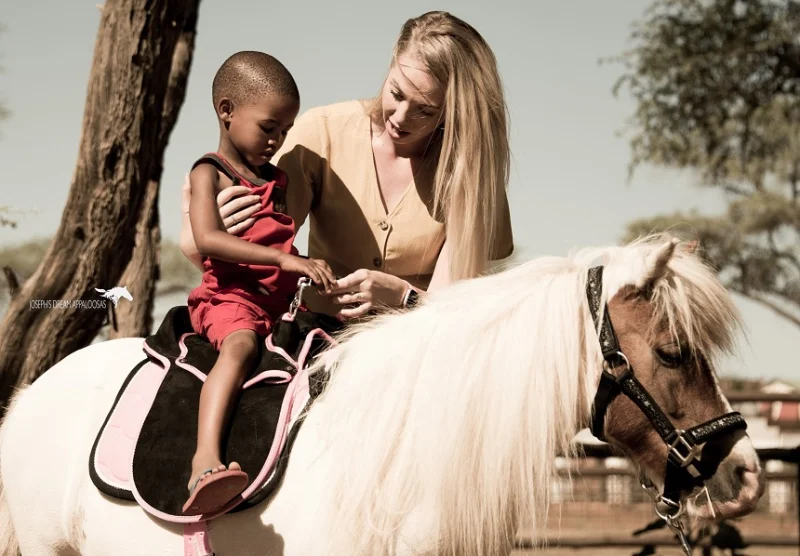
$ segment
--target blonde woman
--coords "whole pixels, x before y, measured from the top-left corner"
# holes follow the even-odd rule
[[[507,112],[496,61],[490,47],[473,27],[447,12],[436,11],[406,21],[396,42],[390,68],[379,97],[371,101],[352,101],[312,109],[299,117],[273,162],[288,174],[287,207],[298,229],[310,215],[309,256],[327,261],[339,279],[330,295],[317,294],[309,303],[312,309],[345,318],[357,317],[381,306],[398,307],[412,305],[426,290],[484,273],[490,261],[511,255],[513,244],[506,190],[509,168]],[[228,196],[218,199],[221,214],[230,233],[238,233],[252,224],[249,218],[259,207],[244,189],[227,188]],[[187,217],[183,219],[181,246],[185,256],[200,263]],[[184,212],[188,211],[188,184],[184,184]]]

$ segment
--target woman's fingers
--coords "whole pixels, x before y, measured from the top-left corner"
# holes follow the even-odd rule
[[[251,226],[252,226],[255,221],[255,218],[247,218],[247,219],[232,226],[226,228],[229,234],[233,235],[237,235]]]
[[[360,317],[365,315],[372,309],[372,305],[369,301],[353,308],[346,308],[341,310],[338,314],[338,317],[348,319]]]
[[[338,294],[350,292],[356,290],[360,290],[361,283],[368,278],[368,272],[364,269],[360,269],[344,277],[339,279],[333,284],[332,294]]]
[[[260,208],[260,203],[259,205],[247,206],[239,211],[229,215],[230,216],[223,216],[223,223],[227,229],[253,216]]]
[[[217,194],[217,203],[220,208],[227,203],[233,198],[242,196],[247,194],[250,190],[245,186],[240,185],[236,186],[228,187],[224,189]]]
[[[349,305],[363,302],[367,301],[363,293],[358,292],[356,293],[350,293],[338,295],[331,297],[331,301],[335,304],[340,305]]]
[[[222,190],[217,196],[217,203],[220,209],[220,215],[224,218],[244,208],[255,204],[260,205],[260,197],[256,195],[249,195],[250,189],[244,186],[232,186]]]

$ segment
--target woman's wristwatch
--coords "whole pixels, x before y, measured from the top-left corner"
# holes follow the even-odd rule
[[[417,303],[419,298],[419,293],[412,287],[410,285],[404,296],[402,302],[402,306],[406,308],[414,307]]]

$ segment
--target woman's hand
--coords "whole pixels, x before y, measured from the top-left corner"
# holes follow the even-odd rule
[[[248,195],[250,189],[245,186],[240,185],[224,188],[217,196],[217,204],[220,209],[219,211],[228,234],[237,235],[252,226],[255,221],[254,215],[261,207],[261,198],[257,195]]]
[[[343,318],[353,318],[363,316],[374,308],[383,306],[400,307],[405,294],[410,286],[405,280],[383,272],[364,269],[360,269],[334,282],[331,298],[336,305],[358,305],[354,307],[344,308],[337,315]]]
[[[219,212],[228,233],[237,235],[252,226],[255,221],[253,216],[261,207],[261,198],[256,195],[248,195],[250,190],[245,186],[232,186],[221,191],[217,196],[217,204],[220,208]],[[191,199],[191,187],[189,177],[187,173],[182,189],[182,198],[181,205],[183,217],[179,245],[185,256],[202,269],[202,260],[195,244],[189,216],[189,210]]]

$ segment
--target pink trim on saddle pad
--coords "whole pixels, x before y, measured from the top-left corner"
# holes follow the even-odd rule
[[[273,384],[280,384],[292,381],[292,375],[286,371],[276,370],[268,370],[260,373],[243,384],[242,388],[246,389],[261,381],[267,381]],[[183,360],[188,352],[188,347],[185,343],[185,339],[189,336],[196,335],[195,333],[187,333],[182,335],[179,341],[180,353],[176,361],[176,365],[192,374],[204,383],[207,377],[207,375],[197,368]],[[291,364],[297,365],[282,349],[275,347],[273,351],[285,358],[288,358]]]
[[[303,369],[306,363],[306,359],[310,351],[312,338],[318,335],[332,344],[336,343],[325,331],[319,328],[313,330],[306,336],[303,347],[298,357],[297,364],[297,369]]]
[[[297,361],[292,358],[285,350],[279,347],[275,346],[272,340],[272,334],[269,334],[265,340],[265,345],[268,350],[272,352],[280,355],[296,368],[298,368]]]
[[[281,384],[290,382],[292,380],[292,376],[290,372],[279,370],[265,370],[243,384],[242,389],[247,389],[253,385],[263,381],[272,384]]]
[[[186,333],[181,336],[179,340],[180,354],[176,359],[175,364],[180,367],[196,376],[201,382],[205,382],[207,375],[192,365],[185,362],[184,359],[188,352],[188,347],[185,343],[185,339],[190,336],[197,335],[196,333],[192,332],[190,333]]]
[[[281,320],[285,321],[286,322],[294,322],[295,318],[290,312],[286,312],[281,316]]]
[[[94,467],[99,478],[109,485],[124,490],[130,490],[132,481],[132,456],[138,436],[144,421],[154,401],[156,393],[166,374],[167,370],[152,362],[148,362],[138,371],[127,386],[102,432],[95,452]]]
[[[291,383],[284,398],[279,416],[275,439],[274,439],[269,453],[261,470],[248,487],[241,493],[240,498],[246,499],[261,488],[272,472],[279,457],[283,450],[291,424],[302,409],[306,406],[309,396],[309,389],[307,371],[300,371]]]

